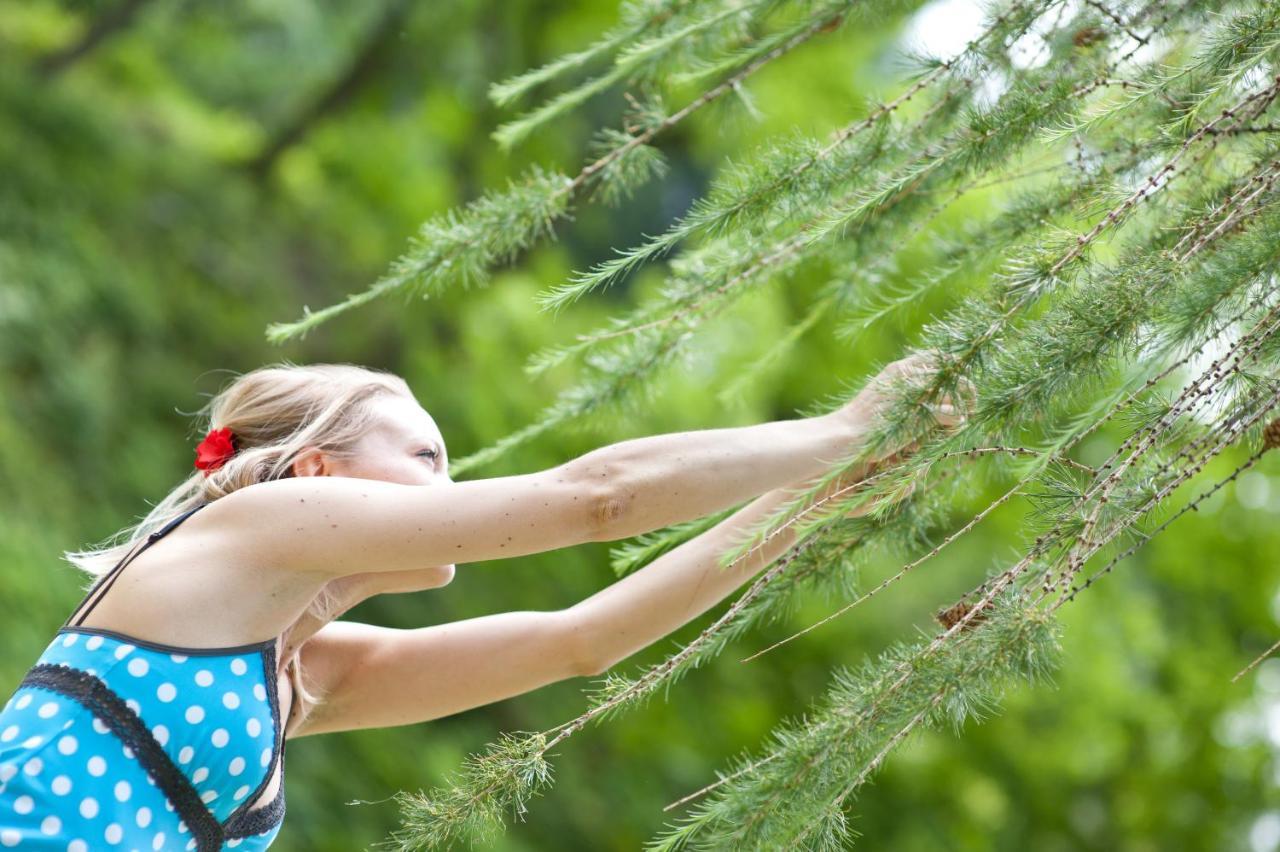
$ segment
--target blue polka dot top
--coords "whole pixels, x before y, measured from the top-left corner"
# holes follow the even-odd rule
[[[283,726],[278,705],[276,639],[232,648],[186,648],[143,640],[110,630],[69,623],[54,637],[0,711],[0,848],[65,852],[172,850],[267,849],[279,832],[285,812]],[[130,559],[197,510],[193,509],[170,521],[97,583],[85,600],[107,589]],[[279,763],[281,771],[274,797],[265,795]]]

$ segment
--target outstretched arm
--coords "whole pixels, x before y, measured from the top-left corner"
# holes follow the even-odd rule
[[[396,726],[431,720],[518,695],[559,680],[596,674],[704,612],[789,548],[795,539],[792,529],[780,532],[748,559],[721,571],[716,565],[717,553],[732,536],[748,528],[792,498],[790,489],[778,489],[763,495],[721,523],[578,604],[564,610],[504,612],[415,629],[397,629],[337,620],[324,626],[302,646],[303,668],[323,701],[289,734],[290,738],[364,728]],[[864,470],[856,470],[821,490],[819,497],[858,480]]]
[[[291,736],[408,724],[441,717],[517,695],[558,680],[599,673],[703,613],[794,545],[795,529],[786,527],[730,567],[719,567],[720,554],[740,541],[741,536],[796,497],[796,482],[804,489],[828,469],[818,456],[810,464],[796,458],[796,435],[789,430],[777,435],[788,446],[780,455],[801,469],[703,534],[665,553],[640,570],[571,607],[564,610],[508,612],[415,629],[401,630],[340,621],[326,625],[303,645],[302,659],[324,701]],[[805,433],[809,439],[836,440],[830,461],[848,453],[838,442],[865,430],[862,424],[875,417],[877,397],[873,391],[835,414],[813,419],[829,430]],[[703,499],[726,506],[742,502],[741,489],[754,487],[749,474],[741,474],[726,460],[725,480],[709,483]],[[633,442],[626,452],[656,454],[649,471],[672,470],[670,459],[661,459],[664,436]],[[815,496],[815,500],[856,482],[876,468],[874,461],[831,482]],[[676,522],[668,506],[659,511],[640,510],[642,531]],[[766,450],[752,456],[763,466],[765,478],[782,475],[779,457]],[[949,404],[938,410],[940,425],[955,425],[958,415]],[[766,437],[761,431],[781,424],[763,424],[750,437]],[[703,459],[716,448],[708,443],[698,450]],[[913,364],[906,359],[890,366],[900,370]],[[729,495],[712,493],[728,481]],[[812,445],[798,454],[810,455]]]
[[[599,674],[707,611],[792,548],[796,541],[795,525],[784,526],[726,568],[719,565],[720,555],[740,544],[754,527],[815,483],[808,482],[800,486],[775,489],[764,494],[704,533],[679,545],[638,570],[566,610],[579,650],[576,655],[586,673]],[[843,499],[851,495],[849,488],[877,468],[864,466],[826,485],[807,506],[838,492]],[[863,515],[871,506],[862,506],[856,511]],[[790,519],[801,510],[793,510]]]
[[[595,541],[617,540],[716,512],[801,477],[812,476],[853,452],[867,430],[861,421],[840,411],[826,415],[739,427],[690,431],[637,438],[604,447],[542,472],[423,487],[373,479],[333,476],[294,477],[258,483],[218,499],[208,511],[242,536],[258,564],[327,580],[358,573],[416,571],[432,566],[510,558]]]
[[[784,554],[796,543],[795,526],[786,524],[733,563],[721,568],[720,555],[736,547],[757,525],[815,485],[823,470],[805,472],[796,483],[769,491],[712,528],[653,560],[650,564],[566,610],[579,649],[576,655],[585,671],[598,674],[702,614]],[[807,506],[831,496],[851,497],[852,486],[919,447],[916,441],[877,459],[854,467],[816,492]],[[885,399],[873,384],[840,413],[864,424],[875,418]],[[935,423],[944,429],[958,426],[965,417],[947,397],[934,408]],[[895,361],[883,375],[904,374],[920,368],[918,359]],[[896,497],[887,495],[859,506],[853,513],[866,514],[878,503]],[[791,518],[804,509],[793,507]],[[971,384],[965,392],[974,393]]]

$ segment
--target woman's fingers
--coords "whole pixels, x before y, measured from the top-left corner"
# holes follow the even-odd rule
[[[877,424],[893,409],[895,392],[891,390],[895,381],[905,380],[908,385],[917,385],[921,391],[925,390],[942,356],[935,350],[922,350],[886,365],[846,407],[862,425]],[[977,399],[976,387],[970,378],[960,376],[949,392],[941,393],[926,405],[930,412],[934,426],[947,430],[957,429],[966,422],[968,412],[975,406]],[[881,464],[898,449],[890,445],[878,448],[870,457],[871,461]]]

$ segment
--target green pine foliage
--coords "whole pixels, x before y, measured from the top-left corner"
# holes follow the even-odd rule
[[[661,661],[633,673],[608,672],[587,690],[584,712],[552,730],[506,734],[435,790],[399,795],[403,824],[383,846],[407,851],[491,841],[552,783],[551,750],[590,724],[615,720],[719,657],[735,639],[793,616],[803,594],[821,592],[837,618],[923,565],[1018,495],[1031,501],[1020,555],[994,559],[983,582],[938,616],[941,630],[892,647],[859,669],[833,670],[826,696],[684,802],[689,810],[650,841],[648,849],[843,849],[858,842],[852,819],[860,790],[916,731],[988,717],[1011,684],[1048,678],[1058,663],[1060,608],[1251,465],[1280,440],[1273,425],[1280,400],[1280,300],[1275,273],[1280,256],[1280,7],[1268,2],[1002,0],[989,5],[985,29],[953,57],[916,56],[892,98],[853,110],[827,139],[791,131],[720,167],[706,191],[666,227],[538,294],[538,307],[557,312],[645,273],[660,280],[644,303],[593,332],[533,354],[525,368],[530,377],[573,364],[577,378],[532,423],[453,463],[452,475],[492,461],[556,427],[579,426],[655,403],[664,373],[715,355],[708,330],[756,290],[786,286],[801,271],[824,282],[798,323],[761,345],[754,361],[720,393],[729,401],[829,319],[847,341],[937,295],[944,307],[915,329],[913,347],[931,356],[931,375],[895,387],[894,400],[868,442],[722,556],[731,565],[784,527],[796,530],[797,545],[758,575],[719,617]],[[617,125],[599,127],[576,175],[534,163],[521,178],[423,224],[404,252],[368,290],[266,330],[271,342],[286,341],[384,295],[429,298],[453,287],[481,286],[592,202],[613,208],[669,173],[662,140],[680,123],[709,106],[751,112],[751,77],[782,57],[910,4],[893,0],[634,0],[597,42],[490,88],[496,106],[543,98],[497,128],[492,137],[506,151],[611,97],[621,106]],[[651,533],[612,549],[613,570],[626,575],[725,518],[722,514]],[[1249,449],[1244,462],[1156,525],[1156,512],[1218,455],[1240,445]],[[917,448],[847,493],[818,499],[818,491],[876,450],[907,443]],[[955,496],[1000,481],[1004,494],[968,517],[955,517]],[[1081,446],[1108,422],[1127,435],[1103,461],[1083,457]],[[944,394],[963,402],[966,424],[938,431],[929,406]],[[876,587],[863,588],[861,567],[888,554],[902,567]],[[992,201],[980,216],[948,221],[971,197]],[[908,256],[926,271],[907,283],[896,274]],[[975,269],[986,274],[980,289],[955,286]],[[817,414],[844,402],[844,392],[812,406]]]
[[[556,729],[504,739],[449,784],[407,800],[396,849],[438,849],[464,838],[486,838],[551,780],[546,752],[590,723],[613,719],[715,658],[737,637],[792,613],[797,591],[818,589],[845,603],[833,619],[927,561],[1017,494],[1032,500],[1024,551],[939,617],[945,629],[890,649],[858,671],[835,671],[826,697],[693,797],[690,812],[652,839],[648,849],[843,849],[858,837],[848,819],[860,789],[915,730],[986,716],[1010,683],[1046,678],[1056,665],[1059,607],[1267,452],[1277,439],[1262,437],[1280,399],[1280,300],[1275,273],[1280,255],[1280,8],[1271,3],[1013,2],[992,4],[986,30],[955,57],[922,57],[896,97],[854,116],[827,141],[791,133],[722,168],[711,185],[671,226],[541,294],[540,306],[557,311],[665,261],[664,280],[655,297],[598,331],[530,358],[530,375],[576,360],[580,377],[535,423],[454,464],[458,472],[493,459],[548,429],[650,402],[660,372],[696,356],[705,328],[756,287],[785,286],[795,269],[820,270],[827,283],[802,321],[765,349],[742,382],[786,353],[821,317],[834,316],[849,338],[949,286],[960,270],[988,270],[986,289],[959,293],[918,331],[917,349],[932,353],[933,375],[898,391],[866,450],[915,440],[919,449],[846,495],[815,501],[818,490],[867,455],[855,453],[723,556],[730,565],[786,525],[800,540],[692,641],[636,674],[609,672],[588,691],[589,708]],[[655,138],[700,106],[740,87],[755,69],[888,3],[667,3],[626,7],[618,27],[584,50],[493,88],[498,104],[552,82],[565,90],[499,129],[495,137],[508,146],[618,84],[638,87],[624,129],[602,129],[594,159],[577,178],[552,175],[472,205],[445,228],[432,224],[383,285],[481,280],[487,266],[547,233],[588,182],[611,204],[665,172]],[[1244,464],[1153,530],[1145,528],[1156,509],[1218,454],[1238,444],[1255,448]],[[675,526],[613,548],[615,572],[630,572],[722,519],[718,516]],[[958,524],[950,507],[957,487],[993,479],[1009,482],[1005,495]],[[981,389],[957,430],[937,431],[928,404],[968,382]],[[970,194],[999,192],[990,217],[945,230],[938,219]],[[1109,421],[1129,434],[1101,465],[1078,459],[1080,443]],[[874,552],[902,559],[902,570],[870,591],[860,590],[859,567]],[[929,258],[927,274],[897,290],[885,284],[906,252]],[[662,106],[680,86],[706,86],[673,112]],[[566,79],[612,56],[612,66],[577,85]],[[510,229],[492,244],[473,239],[500,220]],[[1039,59],[1015,61],[1014,44],[1034,44]],[[1102,552],[1111,560],[1090,571],[1090,558]]]

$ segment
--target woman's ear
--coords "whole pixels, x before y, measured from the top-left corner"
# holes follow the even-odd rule
[[[307,447],[299,453],[291,465],[291,469],[295,476],[321,476],[332,475],[328,459],[324,452],[315,447]]]

